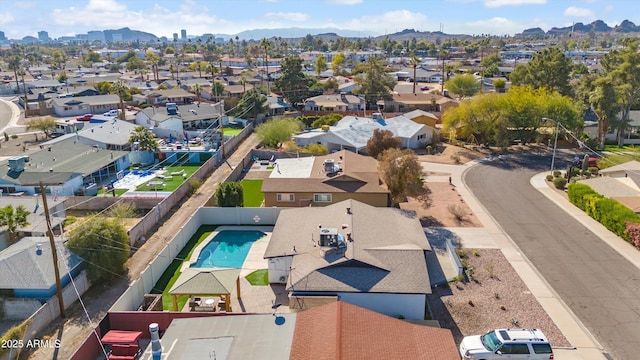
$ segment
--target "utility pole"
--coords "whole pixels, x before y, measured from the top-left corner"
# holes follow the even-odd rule
[[[61,318],[65,318],[64,304],[63,299],[62,289],[59,270],[58,266],[58,262],[57,251],[53,234],[47,200],[45,189],[42,181],[40,181],[39,185],[42,196],[47,228],[52,253],[53,265],[55,274],[56,286],[57,298],[58,298],[60,314]]]

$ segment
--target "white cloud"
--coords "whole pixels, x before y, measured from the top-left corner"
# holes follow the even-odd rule
[[[612,12],[614,10],[614,6],[613,5],[609,5],[605,7],[605,11],[608,12]]]
[[[282,19],[295,22],[301,22],[306,21],[309,19],[309,15],[304,13],[284,12],[270,12],[264,15],[269,18],[271,18]]]
[[[329,3],[340,5],[354,5],[363,3],[364,0],[325,0]]]
[[[413,28],[420,31],[427,21],[427,16],[420,13],[413,12],[408,10],[398,10],[376,15],[371,15],[363,16],[359,18],[355,18],[345,22],[324,24],[328,27],[334,27],[351,30],[364,30],[375,31],[381,33],[392,33],[406,29]]]
[[[14,18],[13,18],[12,14],[7,12],[8,13],[0,13],[0,25],[6,25],[10,24],[14,22]]]
[[[581,17],[594,18],[595,16],[594,12],[592,10],[584,8],[580,8],[572,6],[565,9],[565,10],[563,14],[564,16],[571,17]]]
[[[483,0],[485,7],[492,8],[507,6],[532,5],[530,4],[546,4],[548,0]]]
[[[482,29],[482,32],[486,34],[497,35],[502,35],[519,33],[523,30],[527,28],[537,27],[541,25],[537,24],[523,24],[501,17],[495,17],[493,18],[484,20],[480,20],[452,26],[452,29],[445,29],[446,34],[447,33],[479,34],[478,29]]]

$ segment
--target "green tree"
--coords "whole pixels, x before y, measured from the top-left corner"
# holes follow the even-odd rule
[[[252,89],[247,91],[243,94],[242,98],[235,109],[233,113],[234,116],[242,118],[250,117],[254,114],[258,115],[267,112],[266,103],[267,99],[264,95],[260,94],[257,90]],[[225,104],[227,101],[225,99]]]
[[[329,153],[328,149],[323,145],[321,144],[317,144],[313,143],[301,149],[302,151],[306,153],[310,153],[316,156],[320,156],[325,155]]]
[[[405,201],[406,197],[414,197],[426,204],[428,200],[427,190],[424,186],[422,178],[422,167],[418,161],[417,157],[413,151],[408,149],[403,150],[392,148],[382,153],[379,166],[381,177],[389,190],[391,199],[394,204],[398,204]]]
[[[281,144],[291,139],[292,135],[303,128],[303,125],[301,121],[291,118],[282,118],[278,119],[275,119],[257,126],[255,131],[262,144],[269,147],[276,148]]]
[[[19,93],[20,91],[18,73],[19,72],[21,68],[21,64],[22,60],[20,56],[16,55],[14,55],[9,58],[8,63],[9,69],[10,69],[14,71],[14,77],[16,85],[16,92]],[[25,96],[26,98],[26,93]]]
[[[386,68],[384,64],[384,60],[376,57],[371,56],[368,60],[365,66],[364,76],[358,75],[354,76],[354,81],[360,86],[356,93],[364,95],[366,103],[367,103],[371,109],[380,99],[391,99],[391,92],[396,83],[393,77],[386,72]]]
[[[345,56],[341,51],[340,53],[336,54],[331,62],[331,69],[332,71],[334,76],[336,76],[341,75],[341,69],[343,65],[345,60]]]
[[[242,185],[238,182],[223,182],[216,188],[215,195],[216,202],[219,207],[243,207],[243,189]]]
[[[111,85],[110,89],[111,93],[114,93],[118,96],[120,105],[120,118],[121,120],[125,120],[125,112],[124,99],[127,94],[128,90],[128,88],[123,80],[119,80],[117,81]]]
[[[308,97],[309,92],[308,88],[312,85],[312,81],[302,72],[302,59],[298,56],[291,56],[283,60],[281,67],[281,76],[276,80],[274,85],[277,91],[281,93],[284,98],[295,107],[302,102]]]
[[[367,142],[366,147],[368,155],[376,159],[388,149],[394,148],[399,150],[402,146],[402,142],[400,138],[395,136],[392,132],[388,130],[374,129],[373,135]]]
[[[195,84],[191,86],[191,90],[197,97],[197,101],[199,105],[200,103],[200,97],[202,90],[203,90],[201,85],[197,83],[195,83]]]
[[[154,81],[158,81],[159,78],[158,67],[160,63],[161,58],[154,51],[150,50],[148,50],[145,55],[145,60],[149,63],[151,64],[152,70],[154,77]]]
[[[131,133],[129,139],[129,143],[133,144],[134,142],[138,142],[138,151],[157,151],[159,147],[158,142],[153,132],[143,126],[137,126]]]
[[[410,59],[410,65],[413,70],[413,94],[416,94],[416,84],[417,80],[416,78],[417,68],[420,64],[420,60],[417,56],[413,55],[412,55]]]
[[[480,89],[480,84],[478,80],[474,75],[468,74],[461,75],[455,76],[445,82],[445,87],[452,93],[457,95],[461,97],[469,97],[475,95]]]
[[[89,50],[89,52],[84,56],[86,60],[87,61],[93,63],[99,62],[101,58],[99,53]]]
[[[565,56],[563,51],[556,47],[547,48],[535,55],[533,59],[522,68],[518,65],[510,78],[514,85],[529,85],[535,88],[545,87],[551,91],[557,91],[562,95],[571,95],[572,89],[569,83],[571,71],[573,67],[573,63],[571,59]]]
[[[504,93],[506,89],[506,80],[502,79],[495,79],[493,82],[493,84],[495,88],[498,93]]]
[[[488,77],[492,77],[498,73],[498,67],[502,65],[502,60],[499,54],[493,53],[484,57],[480,63],[480,64],[483,69],[483,76]]]
[[[333,126],[343,118],[343,115],[333,113],[335,114],[330,114],[321,116],[317,119],[315,120],[311,123],[311,127],[316,128],[320,128],[324,125],[326,125]]]
[[[270,91],[270,80],[268,63],[269,61],[269,52],[271,48],[274,45],[268,39],[264,38],[260,41],[260,46],[264,51],[265,58],[264,59],[264,64],[266,76],[267,89],[267,93],[271,92]]]
[[[38,118],[30,120],[27,125],[27,130],[38,130],[44,132],[48,138],[56,128],[56,122],[53,117],[48,116],[43,118]]]
[[[315,64],[315,72],[318,77],[323,71],[327,70],[327,63],[325,57],[322,55],[321,55],[317,57]]]
[[[130,251],[129,238],[123,225],[118,220],[101,217],[97,217],[75,229],[71,231],[68,243],[69,249],[79,256],[86,262],[89,279],[93,282],[100,280],[109,280],[120,274],[124,271],[124,265],[129,256]]]
[[[605,140],[605,136],[616,117],[620,111],[620,106],[617,99],[614,85],[606,78],[601,78],[595,81],[595,89],[590,93],[589,102],[598,118],[598,143],[601,149],[604,149]]]
[[[27,218],[30,213],[23,205],[19,205],[15,210],[12,204],[4,207],[0,208],[0,227],[6,227],[9,235],[9,243],[12,244],[18,241],[17,234],[16,230],[20,227],[24,227],[30,225]]]

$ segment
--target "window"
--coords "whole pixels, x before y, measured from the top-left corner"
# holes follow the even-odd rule
[[[426,134],[420,134],[422,135],[418,135],[417,139],[420,140],[424,139],[426,138]]]
[[[331,202],[332,200],[332,194],[314,194],[314,202]]]
[[[295,197],[293,193],[278,193],[277,196],[277,201],[280,202],[293,202],[295,199]]]
[[[551,346],[548,344],[532,344],[533,349],[536,354],[551,354],[552,352]]]
[[[513,343],[511,344],[504,344],[500,349],[501,353],[504,354],[530,354],[527,344],[521,343],[522,344]]]

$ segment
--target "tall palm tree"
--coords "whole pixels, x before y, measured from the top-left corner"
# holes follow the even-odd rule
[[[416,73],[417,67],[420,63],[420,60],[416,55],[412,55],[410,59],[410,64],[413,69],[413,94],[416,94]]]
[[[138,151],[157,151],[159,147],[158,143],[153,132],[143,126],[137,126],[131,133],[129,140],[129,143],[138,143]]]
[[[14,55],[9,58],[8,64],[9,68],[13,70],[14,72],[14,76],[16,84],[16,90],[18,94],[20,92],[18,76],[18,73],[21,67],[21,61],[22,61],[21,57],[17,55]],[[25,101],[26,99],[26,92],[25,94]],[[26,107],[26,101],[25,103],[25,109]]]
[[[121,110],[120,117],[121,120],[125,120],[125,116],[124,97],[125,97],[128,90],[128,88],[124,82],[125,81],[119,80],[112,84],[110,92],[118,95],[119,99],[120,107]]]
[[[268,62],[268,51],[272,44],[268,39],[264,38],[260,41],[260,45],[264,50],[265,54],[265,58],[264,62],[266,75],[267,87],[267,93],[270,93],[269,73]]]
[[[23,205],[19,205],[18,207],[14,209],[13,205],[9,205],[0,209],[0,227],[6,226],[9,234],[9,239],[10,243],[14,243],[18,240],[16,231],[18,227],[24,227],[29,225],[29,222],[27,221],[27,217],[30,213]]]
[[[200,95],[202,91],[202,87],[200,84],[196,83],[191,87],[191,91],[193,91],[197,97],[198,105],[200,104]],[[214,83],[215,85],[215,82]]]

